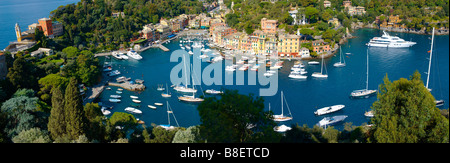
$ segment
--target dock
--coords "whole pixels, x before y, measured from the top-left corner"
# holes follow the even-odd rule
[[[170,51],[170,50],[161,44],[156,45],[162,50],[166,52],[169,51]]]
[[[105,87],[104,83],[101,83],[96,86],[94,86],[91,90],[93,91],[89,91],[88,90],[87,95],[83,100],[83,105],[87,104],[85,103],[90,103],[94,101],[95,99],[99,97],[100,94],[104,91]]]
[[[146,87],[142,84],[131,84],[130,82],[118,83],[112,82],[108,82],[108,85],[111,86],[122,87],[120,88],[126,89],[130,91],[143,91],[145,88]]]

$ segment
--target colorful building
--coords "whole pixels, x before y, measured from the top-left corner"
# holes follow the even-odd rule
[[[160,34],[153,24],[148,24],[144,26],[142,31],[139,31],[141,37],[145,39],[147,39],[147,41],[152,42],[156,41],[160,39]]]
[[[51,19],[47,18],[42,18],[38,20],[40,26],[41,26],[44,33],[44,35],[48,37],[53,35],[53,21]]]
[[[296,35],[287,34],[285,33],[281,33],[283,34],[279,34],[278,44],[277,45],[278,55],[281,56],[291,57],[298,56],[300,48],[300,36]]]
[[[264,33],[272,34],[276,34],[277,29],[277,25],[278,21],[276,20],[270,20],[266,18],[262,18],[261,21],[261,28]]]
[[[332,50],[331,49],[330,45],[322,40],[314,40],[316,41],[312,41],[312,43],[313,51],[317,53],[318,54],[320,54],[324,52],[328,52]]]

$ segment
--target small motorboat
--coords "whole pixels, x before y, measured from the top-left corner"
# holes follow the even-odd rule
[[[367,117],[374,117],[374,112],[372,111],[367,111],[363,114]]]
[[[310,65],[317,65],[321,63],[317,61],[316,61],[311,61],[307,63]]]
[[[109,99],[110,103],[111,102],[117,103],[122,101],[119,99],[113,98],[115,99]]]
[[[117,98],[115,99],[120,98],[122,97],[119,95],[110,95],[111,98]]]
[[[292,128],[285,125],[282,125],[274,127],[274,131],[282,133],[283,132],[285,132],[292,129]]]
[[[136,99],[131,100],[135,103],[141,103],[141,101]]]
[[[130,95],[130,98],[134,99],[138,99],[138,96],[136,96]]]
[[[219,94],[223,94],[223,91],[218,91],[213,89],[209,89],[205,91],[205,93],[210,94],[215,94],[213,95]]]
[[[147,105],[148,107],[152,109],[156,109],[156,107],[152,105]]]
[[[344,105],[333,105],[335,106],[324,107],[320,109],[319,109],[315,112],[313,113],[317,115],[322,115],[338,111],[344,108],[346,106]]]
[[[103,108],[101,110],[103,115],[106,115],[104,116],[111,114],[111,111],[107,110]]]
[[[157,106],[163,106],[163,103],[153,103]]]
[[[135,114],[142,114],[142,111],[138,109],[132,107],[129,107],[125,108],[125,111]]]
[[[325,126],[334,124],[345,120],[348,117],[345,115],[338,115],[340,116],[326,117],[321,120],[316,124],[320,127],[324,127]]]

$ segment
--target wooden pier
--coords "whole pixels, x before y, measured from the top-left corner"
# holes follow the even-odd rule
[[[118,83],[112,82],[108,82],[108,85],[113,86],[120,87],[124,89],[126,89],[130,91],[143,91],[145,88],[146,87],[142,84],[131,84],[130,82]]]

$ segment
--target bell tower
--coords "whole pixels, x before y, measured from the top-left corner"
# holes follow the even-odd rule
[[[19,42],[23,41],[22,40],[21,30],[19,25],[17,22],[15,25],[15,30],[18,43]]]

